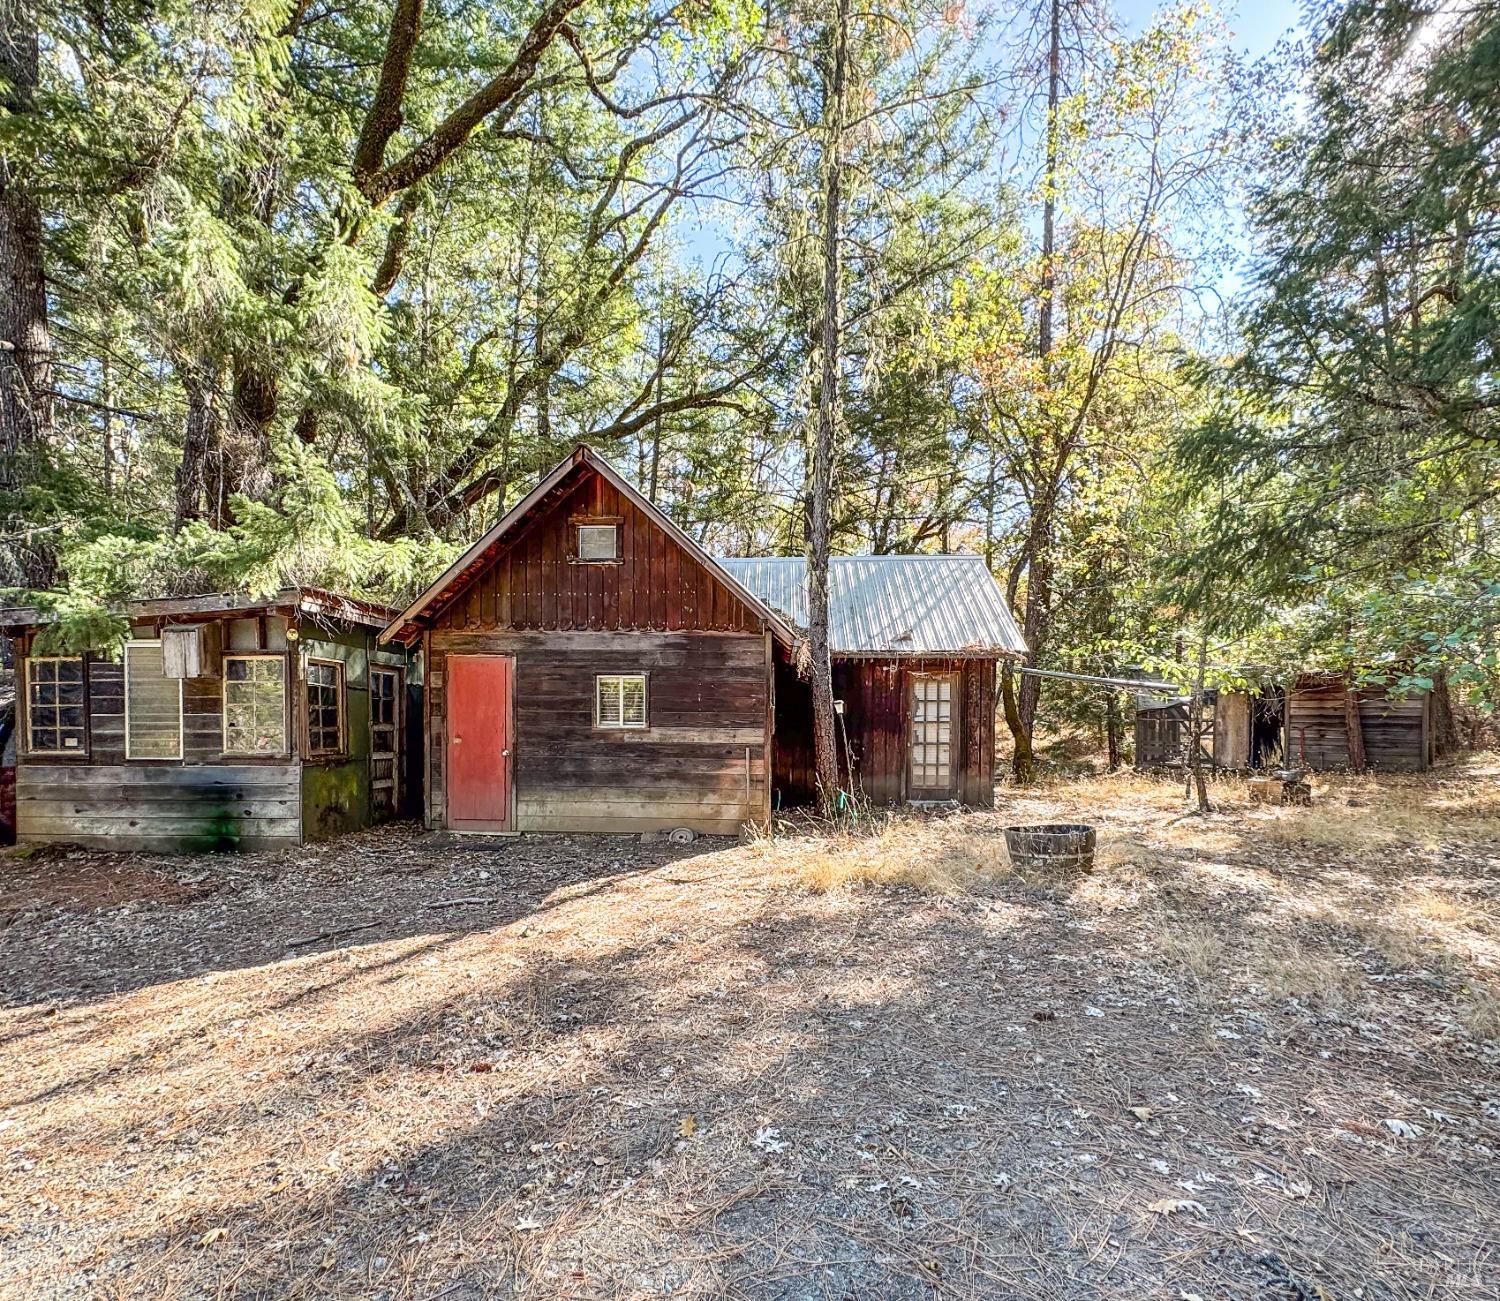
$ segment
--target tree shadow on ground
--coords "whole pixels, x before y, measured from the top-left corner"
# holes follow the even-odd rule
[[[1262,947],[1289,933],[1285,909],[1318,873],[1253,862],[1231,837],[1214,848],[1164,844],[1146,866],[1116,867],[1118,899],[1078,882],[1051,888],[1000,881],[973,896],[943,898],[895,888],[812,896],[732,855],[574,880],[523,911],[429,936],[410,933],[138,993],[100,1010],[96,1037],[77,1041],[79,1083],[21,1111],[25,1154],[57,1210],[28,1216],[10,1245],[39,1272],[12,1281],[71,1280],[176,1294],[436,1297],[644,1295],[1133,1297],[1187,1292],[1263,1299],[1353,1291],[1375,1298],[1474,1293],[1490,1267],[1482,1210],[1496,1177],[1471,1159],[1482,1065],[1462,1044],[1429,1036],[1409,1052],[1372,1039],[1358,1022],[1189,977],[1148,921],[1196,922]],[[1450,1117],[1412,1144],[1381,1130],[1382,1118],[1416,1100]],[[133,1052],[119,1056],[120,1022],[151,1007],[167,1039],[137,1027]],[[80,1171],[106,1171],[108,1183],[84,1197],[69,1180]],[[1423,1011],[1399,1006],[1386,1034],[1412,1033]],[[429,872],[429,897],[445,895],[452,881]],[[179,1020],[208,1033],[184,1044]],[[1341,865],[1339,891],[1359,888]]]

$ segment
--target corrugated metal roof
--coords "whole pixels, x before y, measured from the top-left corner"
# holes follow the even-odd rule
[[[966,555],[885,555],[833,557],[830,566],[830,639],[832,654],[920,655],[1025,653],[1026,646],[1002,592],[981,557]],[[808,621],[806,562],[804,557],[721,557],[718,562],[744,586],[804,629]]]

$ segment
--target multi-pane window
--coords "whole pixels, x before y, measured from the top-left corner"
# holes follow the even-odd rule
[[[953,742],[953,679],[948,676],[915,676],[912,680],[911,749],[911,787],[916,790],[945,791],[952,785]]]
[[[127,642],[124,653],[126,746],[126,759],[180,759],[182,755],[182,680],[165,676],[162,643],[158,641]]]
[[[646,678],[641,674],[623,675],[601,675],[596,678],[596,724],[601,728],[646,728]]]
[[[86,747],[85,689],[83,660],[79,658],[49,657],[27,659],[26,665],[28,749],[34,754],[83,753]]]
[[[312,755],[341,754],[344,748],[344,666],[338,662],[313,660],[308,662],[306,669],[306,697],[308,753]]]
[[[619,559],[618,542],[618,526],[613,523],[603,524],[580,524],[577,530],[577,556],[581,562],[609,562]]]
[[[287,750],[285,694],[285,658],[278,656],[225,655],[224,660],[224,752],[236,754],[285,754]]]

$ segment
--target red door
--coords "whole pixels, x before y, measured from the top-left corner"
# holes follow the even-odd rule
[[[511,830],[513,721],[513,658],[503,656],[453,655],[448,658],[448,827],[458,830]]]

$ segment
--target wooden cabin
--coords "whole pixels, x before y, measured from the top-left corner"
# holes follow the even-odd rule
[[[724,561],[710,556],[590,448],[579,445],[384,631],[383,639],[422,649],[426,669],[427,825],[460,832],[663,831],[683,827],[707,834],[734,834],[806,788],[807,688],[791,667],[802,639],[797,600],[783,588],[757,590],[759,561]],[[901,773],[887,789],[894,798],[921,793],[906,780],[910,767],[942,797],[992,800],[994,734],[993,649],[903,642],[914,614],[964,599],[935,569],[904,595],[909,608],[874,612],[885,639],[880,656],[856,651],[840,659],[851,748],[862,774]]]
[[[1337,770],[1351,768],[1350,727],[1359,728],[1355,746],[1362,744],[1366,767],[1373,771],[1411,772],[1428,770],[1433,760],[1433,734],[1430,692],[1419,692],[1393,699],[1382,685],[1358,686],[1351,701],[1347,680],[1327,675],[1305,674],[1286,692],[1284,722],[1286,764],[1320,770]]]
[[[304,586],[261,601],[230,594],[132,601],[122,611],[130,632],[122,648],[62,654],[46,647],[47,616],[33,609],[0,610],[0,629],[15,641],[17,677],[16,832],[20,843],[66,842],[103,848],[158,851],[280,848],[326,837],[410,812],[420,791],[409,770],[408,717],[420,714],[420,665],[405,648],[379,645],[376,637],[393,612],[384,607]]]
[[[1024,653],[1024,644],[1004,597],[982,557],[969,555],[836,556],[830,561],[829,629],[839,733],[841,777],[845,785],[876,805],[950,803],[984,808],[994,806],[997,681],[998,662]],[[777,808],[808,803],[815,798],[810,685],[797,672],[786,650],[776,651],[773,789]],[[724,568],[799,627],[808,619],[805,558],[756,557],[722,559]]]

